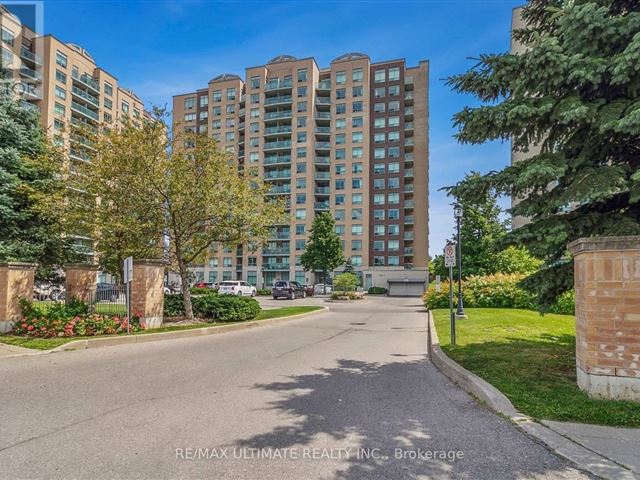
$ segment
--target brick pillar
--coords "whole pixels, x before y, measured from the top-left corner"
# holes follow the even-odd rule
[[[580,239],[570,244],[569,248],[574,256],[576,303],[576,357],[578,386],[591,396],[600,398],[621,399],[640,401],[640,236],[608,237]]]
[[[164,293],[164,276],[165,264],[163,260],[155,259],[144,259],[134,260],[133,265],[133,280],[131,284],[131,295],[132,315],[137,315],[146,328],[156,328],[162,325],[163,321]]]
[[[96,289],[97,283],[97,275],[98,267],[94,264],[67,264],[65,267],[65,298],[68,303],[74,297],[86,303],[90,303],[93,299],[92,296]]]
[[[11,262],[0,264],[0,333],[5,333],[11,330],[14,322],[20,318],[21,312],[19,300],[23,298],[29,300],[33,300],[33,294],[36,265],[30,263]]]

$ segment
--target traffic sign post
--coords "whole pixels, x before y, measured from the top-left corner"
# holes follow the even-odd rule
[[[445,246],[444,253],[445,267],[449,267],[449,289],[450,311],[450,321],[451,341],[451,345],[455,346],[456,342],[456,334],[455,315],[453,307],[453,268],[456,263],[456,253],[455,244],[448,244]]]
[[[133,257],[128,257],[124,260],[123,271],[123,279],[126,286],[126,293],[127,315],[127,333],[130,333],[131,315],[131,284],[133,277]]]

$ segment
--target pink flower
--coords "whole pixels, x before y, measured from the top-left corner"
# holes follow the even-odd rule
[[[27,330],[31,331],[34,330],[34,326],[33,325],[29,325],[27,328]]]

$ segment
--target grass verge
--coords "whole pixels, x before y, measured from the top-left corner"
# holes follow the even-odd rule
[[[115,335],[107,335],[87,337],[42,338],[33,338],[0,334],[0,343],[18,346],[26,348],[41,350],[49,350],[65,344],[75,340],[95,338],[100,338],[109,337]],[[267,320],[269,319],[287,317],[318,310],[322,308],[317,306],[295,306],[291,307],[284,307],[268,310],[262,310],[259,314],[253,321]],[[145,330],[138,332],[132,333],[132,335],[140,335],[167,332],[233,324],[242,322],[212,322],[207,323],[184,325],[170,325],[154,329]]]
[[[454,348],[450,344],[450,323],[448,310],[434,310],[434,318],[442,349],[454,360],[493,385],[505,394],[518,410],[536,419],[546,419],[616,426],[640,427],[640,407],[634,402],[591,399],[577,387],[575,367],[575,320],[573,316],[549,314],[544,316],[532,311],[508,309],[473,309],[465,309],[469,319],[456,321],[457,344]]]

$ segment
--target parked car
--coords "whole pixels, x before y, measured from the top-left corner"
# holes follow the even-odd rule
[[[323,295],[325,292],[325,285],[323,284],[316,284],[314,288],[314,294],[317,295]],[[326,294],[331,294],[332,292],[332,286],[330,285],[326,285]]]
[[[120,295],[120,289],[116,285],[109,283],[98,283],[96,289],[96,301],[106,301],[115,302],[119,299]]]
[[[214,289],[216,284],[212,283],[204,282],[199,282],[195,284],[193,288],[205,288]]]
[[[314,286],[309,284],[306,284],[302,286],[305,290],[306,296],[313,296],[314,294]]]
[[[58,301],[64,299],[64,286],[60,285],[53,284],[48,282],[37,282],[34,286],[34,291],[33,296],[34,300],[45,300]]]
[[[221,295],[227,294],[228,295],[246,296],[255,297],[257,293],[257,288],[244,281],[224,281],[220,283],[218,291]]]
[[[274,301],[282,297],[287,298],[292,300],[296,298],[306,298],[306,291],[304,287],[299,283],[294,281],[276,281],[272,290],[272,294]]]

